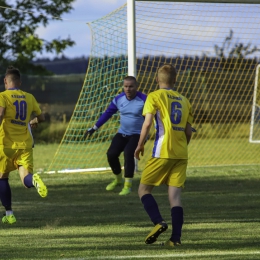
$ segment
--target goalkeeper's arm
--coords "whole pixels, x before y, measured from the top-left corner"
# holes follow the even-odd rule
[[[115,114],[118,110],[116,106],[112,101],[108,108],[107,109],[100,117],[96,123],[93,127],[88,129],[85,133],[85,139],[88,136],[90,136],[99,128],[104,124],[111,118],[113,114]]]

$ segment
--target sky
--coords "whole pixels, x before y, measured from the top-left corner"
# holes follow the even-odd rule
[[[76,43],[73,47],[69,47],[64,51],[64,55],[69,58],[73,58],[85,56],[85,57],[90,55],[91,47],[91,32],[87,22],[91,22],[104,16],[124,5],[128,0],[77,0],[72,4],[73,10],[69,13],[63,14],[62,18],[65,20],[61,21],[56,20],[50,21],[47,27],[40,26],[35,33],[46,40],[51,40],[58,37],[65,39],[69,36]],[[37,58],[41,58],[46,57],[52,58],[56,56],[55,54],[42,53],[44,54],[38,54]]]
[[[227,4],[221,4],[183,3],[176,5],[158,1],[151,3],[147,9],[147,2],[139,2],[136,7],[138,15],[136,17],[140,32],[137,29],[137,36],[140,40],[136,46],[142,55],[146,55],[149,49],[151,54],[166,55],[171,56],[173,50],[180,55],[201,55],[204,53],[211,55],[215,55],[214,48],[214,44],[222,45],[224,40],[229,34],[231,29],[234,31],[234,40],[233,44],[242,42],[244,44],[251,43],[260,47],[260,42],[259,37],[260,29],[258,25],[260,21],[259,14],[260,10],[260,6],[250,6]],[[74,47],[69,47],[62,53],[69,58],[76,58],[84,56],[90,56],[91,51],[92,37],[91,31],[87,23],[101,18],[127,3],[127,0],[77,0],[72,4],[73,8],[72,12],[61,15],[62,21],[58,20],[54,20],[50,21],[47,27],[40,26],[35,33],[47,41],[56,38],[65,39],[69,36],[75,43]],[[106,39],[111,38],[116,41],[114,28],[107,27],[102,25]],[[38,55],[37,58],[53,58],[58,56],[54,53],[43,53]],[[115,51],[118,51],[118,46],[115,44]],[[247,23],[251,26],[249,31]]]

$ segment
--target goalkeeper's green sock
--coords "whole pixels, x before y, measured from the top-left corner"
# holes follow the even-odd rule
[[[132,178],[125,178],[124,186],[122,190],[119,194],[120,195],[127,195],[131,193],[132,189]]]
[[[132,182],[133,178],[125,178],[124,187],[125,188],[130,188],[131,190],[132,186]]]

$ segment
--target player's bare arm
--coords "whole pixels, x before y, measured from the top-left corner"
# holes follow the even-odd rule
[[[153,123],[153,121],[154,115],[152,114],[147,113],[145,116],[145,120],[143,124],[139,140],[136,150],[134,155],[136,159],[140,160],[139,154],[140,156],[140,152],[143,157],[144,152],[144,145],[150,130]]]
[[[39,122],[40,123],[45,121],[45,118],[44,114],[41,114],[37,116],[30,121],[30,124],[31,128],[37,128]]]
[[[188,123],[186,124],[185,133],[187,141],[187,143],[188,145],[191,139],[192,133],[192,129],[191,124]]]

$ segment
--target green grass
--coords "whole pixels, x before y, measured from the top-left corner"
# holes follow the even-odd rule
[[[137,196],[137,191],[140,175],[136,174],[134,180],[133,193],[125,197],[118,196],[119,189],[114,192],[106,192],[105,187],[111,180],[112,173],[94,174],[41,174],[49,189],[49,196],[44,199],[40,198],[34,189],[25,189],[22,185],[16,171],[12,173],[10,179],[13,195],[13,208],[18,222],[11,226],[1,225],[0,234],[0,259],[112,259],[147,259],[151,260],[166,259],[196,259],[203,260],[214,259],[229,260],[260,259],[259,245],[260,241],[260,196],[259,192],[260,182],[259,176],[260,166],[236,166],[234,167],[222,167],[188,168],[186,187],[183,192],[183,204],[185,215],[181,247],[169,249],[160,247],[158,243],[153,245],[145,245],[144,239],[151,229],[152,225]],[[40,146],[35,146],[35,168],[46,168],[54,155],[57,145]],[[170,210],[168,204],[166,187],[162,186],[154,190],[154,195],[160,207],[161,213],[170,225]],[[159,237],[159,243],[167,240],[170,235],[170,229]]]

